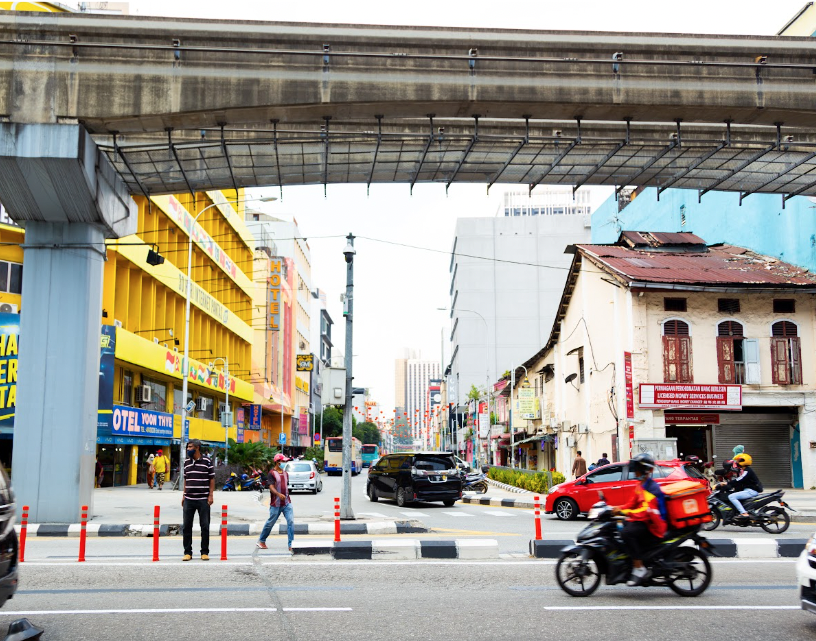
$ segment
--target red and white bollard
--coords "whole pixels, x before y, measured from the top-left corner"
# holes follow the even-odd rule
[[[220,561],[226,561],[227,559],[227,505],[222,505],[221,535],[221,554]]]
[[[22,515],[20,536],[19,545],[19,558],[20,562],[25,562],[25,552],[27,532],[28,518],[29,506],[22,506]]]
[[[86,538],[86,532],[88,513],[88,506],[83,505],[81,515],[80,532],[79,551],[78,562],[85,562]]]
[[[155,562],[159,561],[159,549],[160,527],[160,506],[154,506],[154,520],[153,543],[153,556],[152,561]]]
[[[341,540],[340,533],[341,535],[340,524],[340,498],[336,496],[334,500],[335,504],[335,510],[334,514],[335,518],[334,523],[334,542],[340,542]]]
[[[534,498],[535,538],[535,540],[542,540],[542,534],[540,514],[540,498],[537,494]]]

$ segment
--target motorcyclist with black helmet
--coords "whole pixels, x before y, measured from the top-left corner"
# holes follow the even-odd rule
[[[630,460],[629,467],[640,482],[636,485],[634,494],[629,502],[614,509],[613,514],[627,516],[621,536],[629,551],[633,562],[633,571],[627,585],[636,587],[648,579],[648,571],[642,562],[647,550],[657,544],[665,535],[667,528],[667,513],[665,496],[659,486],[651,477],[656,464],[653,456],[649,453],[640,453]]]

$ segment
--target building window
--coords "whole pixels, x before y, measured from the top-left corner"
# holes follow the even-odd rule
[[[795,299],[773,299],[773,313],[783,313],[788,314],[795,313]]]
[[[0,291],[8,293],[18,294],[22,294],[22,271],[23,267],[21,264],[4,261],[0,261]]]
[[[133,383],[134,379],[132,371],[125,370],[123,373],[123,385],[121,399],[123,405],[132,406],[133,404]]]
[[[772,363],[772,383],[782,385],[797,385],[802,384],[801,349],[797,326],[791,321],[780,321],[772,325],[771,349]]]
[[[585,381],[585,373],[584,360],[583,355],[579,356],[579,381],[582,385]]]
[[[718,312],[726,314],[734,314],[740,312],[740,303],[739,299],[728,299],[722,298],[718,300]]]
[[[681,320],[669,320],[664,322],[663,329],[663,346],[664,382],[671,383],[693,383],[692,370],[691,347],[691,338],[688,324]]]
[[[745,382],[745,358],[743,346],[743,325],[734,321],[724,321],[718,324],[717,348],[718,370],[718,382],[725,384],[741,384]]]
[[[665,297],[664,300],[664,311],[683,312],[687,311],[687,298],[675,298]]]
[[[166,412],[166,394],[167,386],[163,383],[146,378],[143,375],[142,380],[142,384],[151,388],[151,403],[142,403],[142,408],[155,411]]]
[[[174,394],[173,413],[179,415],[182,413],[182,409],[187,405],[182,401],[182,397],[183,399],[181,385],[179,382],[178,386],[174,387]],[[193,399],[193,394],[188,389],[187,398],[187,402]]]

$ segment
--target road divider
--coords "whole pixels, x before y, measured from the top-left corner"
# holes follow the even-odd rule
[[[419,540],[415,539],[402,539],[398,540],[370,540],[330,542],[320,541],[294,541],[293,546],[293,559],[312,559],[316,557],[328,557],[338,560],[401,560],[434,559],[499,559],[498,541],[494,539]]]
[[[729,558],[752,559],[763,558],[797,558],[807,543],[806,539],[741,538],[733,539],[722,539],[708,538],[709,542],[714,546],[716,553],[713,558]],[[562,549],[575,544],[573,540],[554,540],[530,540],[529,545],[530,556],[540,559],[559,559]]]

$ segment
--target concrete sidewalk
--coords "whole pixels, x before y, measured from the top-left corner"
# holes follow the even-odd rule
[[[155,506],[160,507],[160,536],[179,534],[182,522],[182,492],[173,490],[166,484],[163,490],[149,490],[145,484],[140,485],[111,488],[98,488],[94,490],[94,501],[87,528],[88,536],[152,536],[154,511]],[[220,531],[222,505],[227,505],[228,530],[231,536],[256,536],[260,531],[269,514],[269,492],[265,491],[262,496],[255,492],[226,492],[215,490],[211,514],[211,533]],[[429,532],[422,522],[414,519],[396,520],[357,517],[353,522],[341,522],[341,533],[346,534],[373,534],[377,535],[419,533]],[[297,494],[292,497],[295,510],[296,534],[333,534],[333,496],[326,492],[319,505],[326,511],[299,507]],[[79,536],[80,524],[31,524],[28,531],[30,536]],[[286,525],[282,518],[275,528],[285,533]]]

